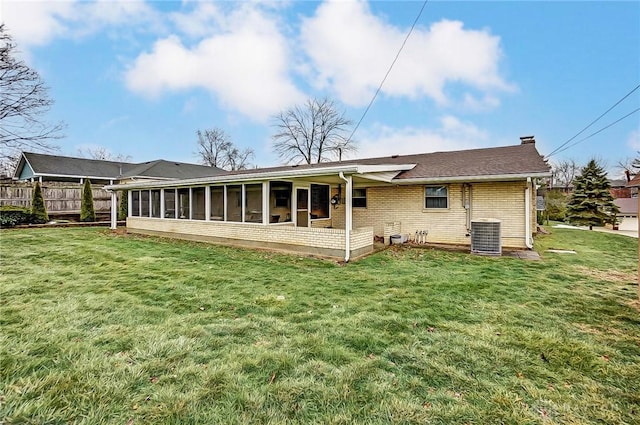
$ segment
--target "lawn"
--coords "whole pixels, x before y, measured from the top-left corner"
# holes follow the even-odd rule
[[[0,234],[0,424],[247,424],[313,423],[320,424],[638,424],[640,416],[640,312],[636,299],[637,239],[622,236],[559,228],[535,241],[544,258],[540,261],[487,257],[422,248],[395,247],[345,266],[326,260],[179,241],[115,234],[102,228],[4,230]],[[547,248],[574,249],[577,255],[545,253]]]

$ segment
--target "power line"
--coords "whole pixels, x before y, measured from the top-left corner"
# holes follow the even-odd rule
[[[375,92],[371,100],[365,110],[363,114],[357,123],[347,140],[347,144],[350,141],[368,112],[376,98],[399,57],[399,56],[404,48],[407,41],[415,27],[421,16],[429,0],[425,0],[418,14],[393,60],[384,77]]]
[[[591,134],[559,150],[556,150],[555,153],[559,153],[564,151],[598,134],[608,128],[627,118],[635,113],[640,111],[640,108],[638,108],[633,111],[615,121],[611,123]],[[547,156],[547,158],[551,156],[551,154]]]
[[[594,120],[572,137],[556,148],[556,149],[546,156],[546,159],[557,153],[567,150],[562,148],[564,147],[598,121],[609,112],[633,93],[640,88],[640,83],[628,93],[619,100],[612,106]],[[614,123],[604,128],[607,128],[616,123]],[[592,135],[594,135],[604,129],[602,129],[596,133]],[[578,143],[570,145],[573,146]],[[591,134],[587,138],[592,136]],[[587,140],[585,139],[580,140]]]

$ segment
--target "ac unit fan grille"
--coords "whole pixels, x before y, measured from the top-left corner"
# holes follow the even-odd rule
[[[501,229],[500,222],[496,220],[484,220],[480,221],[472,221],[471,226],[471,251],[474,253],[490,255],[501,255]]]

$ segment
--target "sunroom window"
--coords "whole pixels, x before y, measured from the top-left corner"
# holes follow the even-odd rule
[[[329,185],[311,184],[311,205],[310,218],[313,219],[325,218],[329,218]]]

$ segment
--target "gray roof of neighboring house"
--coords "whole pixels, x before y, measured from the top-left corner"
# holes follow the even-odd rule
[[[23,152],[21,160],[15,174],[17,178],[26,160],[36,176],[58,176],[98,178],[107,180],[128,177],[166,178],[175,179],[194,178],[218,175],[226,171],[214,167],[161,160],[157,160],[143,163],[133,163],[70,157],[44,154],[27,152]]]
[[[618,198],[613,200],[615,204],[620,209],[620,214],[625,215],[638,215],[638,198]]]
[[[550,173],[550,167],[536,149],[534,143],[524,143],[518,145],[455,151],[429,153],[348,160],[337,162],[326,162],[318,164],[309,164],[235,171],[228,174],[250,174],[254,172],[259,173],[292,169],[301,170],[353,164],[363,165],[416,164],[413,169],[399,173],[394,180],[460,177],[495,176],[535,174]]]

